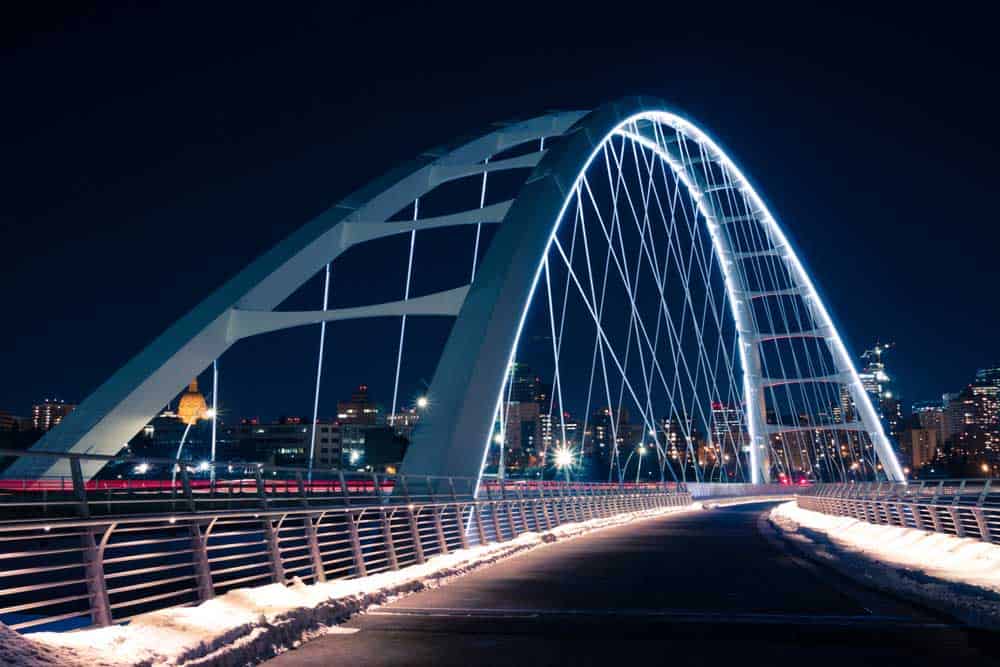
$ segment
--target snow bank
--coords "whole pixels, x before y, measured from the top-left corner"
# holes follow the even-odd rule
[[[847,517],[834,516],[801,508],[794,501],[781,504],[770,513],[771,522],[803,548],[852,576],[866,579],[875,586],[947,612],[979,627],[1000,628],[1000,547],[977,540],[901,527],[873,524]]]
[[[23,636],[0,623],[0,666],[5,667],[11,666],[54,667],[83,667],[83,663],[77,661],[72,651],[48,646]],[[91,665],[102,665],[109,663],[96,662]]]
[[[682,508],[665,508],[617,515],[612,517],[562,525],[545,533],[525,533],[510,541],[479,546],[429,558],[426,563],[360,578],[305,585],[297,579],[287,586],[276,584],[234,590],[194,607],[179,607],[144,614],[133,619],[130,624],[65,633],[36,633],[26,637],[17,636],[17,645],[38,652],[57,651],[70,657],[65,661],[51,663],[72,665],[74,660],[92,665],[157,667],[182,664],[188,667],[244,665],[264,659],[326,631],[352,615],[396,596],[444,584],[448,579],[549,542],[570,538],[593,530],[701,507],[697,504]],[[37,662],[12,661],[12,665],[46,664]]]

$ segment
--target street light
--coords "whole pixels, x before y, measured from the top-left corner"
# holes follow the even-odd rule
[[[555,466],[559,469],[564,470],[567,482],[570,482],[570,469],[574,463],[574,458],[572,450],[565,446],[561,446],[556,449],[554,458]]]
[[[417,408],[424,409],[428,406],[429,402],[427,396],[421,396],[417,398],[416,403]]]

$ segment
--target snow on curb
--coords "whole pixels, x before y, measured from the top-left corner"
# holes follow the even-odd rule
[[[974,539],[893,526],[873,524],[847,517],[829,515],[801,508],[792,500],[779,506],[770,512],[770,521],[798,547],[852,578],[864,578],[868,584],[946,613],[976,627],[1000,630],[1000,547]]]
[[[352,615],[397,596],[441,585],[447,580],[527,550],[599,529],[683,511],[702,509],[700,503],[690,505],[621,514],[602,519],[565,524],[544,533],[524,533],[510,541],[479,546],[435,556],[421,564],[359,578],[306,585],[296,578],[289,586],[277,584],[233,590],[197,606],[171,608],[137,616],[128,624],[64,633],[35,633],[24,637],[0,626],[0,639],[13,657],[3,665],[33,665],[46,663],[30,660],[43,652],[55,657],[51,664],[126,667],[164,667],[174,665],[190,667],[227,667],[257,662],[324,632]]]

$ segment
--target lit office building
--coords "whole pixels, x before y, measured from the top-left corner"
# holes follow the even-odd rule
[[[32,411],[32,424],[34,429],[40,431],[47,431],[59,424],[65,416],[74,410],[78,406],[59,400],[55,400],[45,399],[42,403],[34,405]]]

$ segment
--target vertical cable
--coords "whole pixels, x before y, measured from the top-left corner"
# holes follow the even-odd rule
[[[478,222],[476,226],[476,231],[470,281],[470,283],[474,281],[476,272],[480,242],[482,222]],[[479,206],[481,210],[484,206],[485,202],[487,182],[489,156],[484,161],[484,167],[482,179]]]
[[[407,317],[405,313],[401,316],[401,323],[393,392],[391,416],[390,418],[394,420],[396,415],[399,383]],[[416,229],[411,229],[407,271],[404,294],[404,301],[408,300],[410,292],[415,242]],[[413,220],[417,221],[419,210],[419,198],[414,200],[414,205]]]
[[[213,361],[213,378],[212,401],[212,414],[211,439],[210,466],[210,487],[214,487],[215,479],[216,448],[217,438],[218,402],[218,368],[217,359]]]
[[[308,482],[312,481],[318,417],[318,407],[324,354],[325,334],[327,322],[325,320],[321,322],[317,368],[314,397],[314,405],[307,474]],[[323,300],[323,311],[328,310],[328,302],[331,270],[331,266],[328,262],[325,269]]]

